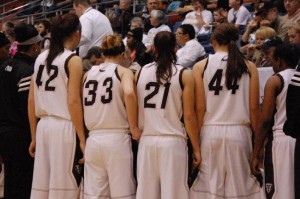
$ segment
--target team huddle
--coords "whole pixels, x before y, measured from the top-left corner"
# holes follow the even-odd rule
[[[31,134],[29,150],[30,157],[34,157],[34,166],[30,159],[23,162],[34,168],[32,173],[28,172],[27,179],[33,178],[28,193],[15,193],[8,198],[19,198],[18,194],[29,194],[31,199],[76,199],[80,196],[85,199],[119,198],[130,199],[207,199],[234,198],[243,199],[286,198],[291,199],[295,198],[294,179],[294,152],[296,140],[283,132],[283,127],[286,121],[286,97],[289,84],[293,78],[300,55],[299,47],[288,44],[278,44],[273,54],[273,66],[276,74],[269,78],[266,84],[262,109],[259,103],[259,76],[255,64],[245,59],[236,45],[239,35],[238,29],[232,24],[221,24],[213,31],[211,39],[215,52],[193,66],[193,71],[176,64],[176,36],[170,32],[164,31],[157,33],[154,39],[154,62],[146,65],[134,73],[121,65],[125,52],[125,47],[121,37],[115,33],[102,38],[101,47],[104,63],[94,66],[83,75],[82,59],[74,53],[80,41],[81,35],[81,26],[78,16],[74,14],[68,14],[59,19],[52,26],[50,48],[39,54],[34,63],[34,70],[32,78],[26,68],[18,71],[20,78],[17,91],[29,90],[28,103],[28,117],[23,115],[29,121]],[[18,63],[13,62],[5,66],[0,74],[1,83],[7,81]],[[196,177],[189,188],[188,184],[190,177],[187,143],[189,139],[192,151],[191,169]],[[30,39],[20,43],[21,47],[41,41],[39,34],[33,34]],[[10,162],[5,160],[7,155],[13,153],[1,149],[6,168],[10,167]],[[138,142],[137,160],[135,160],[132,150],[132,142]],[[27,48],[21,48],[19,52],[29,52]],[[271,158],[263,164],[264,156]],[[6,176],[8,185],[11,176]],[[33,54],[39,45],[33,47]],[[4,149],[5,143],[0,142]],[[3,105],[3,112],[7,111]]]

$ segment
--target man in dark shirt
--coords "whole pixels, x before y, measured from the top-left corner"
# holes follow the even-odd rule
[[[31,25],[21,24],[15,27],[16,39],[18,42],[18,51],[16,55],[0,66],[0,153],[4,162],[4,199],[29,199],[30,196],[33,172],[33,158],[31,158],[28,151],[31,140],[30,129],[27,110],[27,102],[31,78],[34,69],[33,67],[35,59],[40,52],[40,44],[41,38],[36,29]]]

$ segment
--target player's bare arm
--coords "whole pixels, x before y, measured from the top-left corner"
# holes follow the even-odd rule
[[[198,128],[195,110],[195,95],[194,93],[195,89],[193,76],[192,71],[186,70],[183,73],[183,108],[184,115],[185,127],[190,139],[193,149],[193,154],[194,158],[193,163],[193,167],[198,167],[201,163],[200,145],[199,138],[199,128]]]
[[[34,91],[34,83],[33,78],[30,83],[30,87],[28,99],[28,116],[30,125],[31,135],[31,142],[29,148],[29,153],[31,157],[35,157],[36,138],[37,118],[35,114],[35,108]]]
[[[136,86],[134,77],[133,73],[129,69],[119,66],[118,67],[118,71],[120,75],[121,80],[121,84],[124,92],[125,104],[128,117],[128,120],[132,137],[133,139],[138,141],[139,140],[141,135],[141,131],[138,127],[138,107],[136,93]]]
[[[69,74],[68,91],[68,106],[72,121],[75,127],[80,143],[80,147],[82,151],[83,155],[84,154],[85,148],[85,142],[86,142],[85,138],[83,120],[83,114],[81,98],[81,91],[82,73],[82,69],[83,67],[81,58],[77,56],[73,56],[69,61],[68,65],[70,76]],[[79,161],[83,164],[84,158]]]
[[[277,93],[278,93],[281,86],[281,82],[279,77],[275,75],[275,76],[270,77],[267,82],[264,91],[264,102],[263,100],[261,115],[260,120],[258,123],[258,133],[255,138],[255,142],[253,155],[252,166],[252,173],[256,175],[260,173],[259,165],[260,165],[259,155],[263,147],[268,131],[270,128],[272,124],[272,120],[275,109],[276,103],[276,99]]]

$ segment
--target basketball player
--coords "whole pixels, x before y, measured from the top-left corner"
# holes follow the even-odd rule
[[[103,37],[101,48],[103,52],[104,59],[104,63],[97,66],[93,66],[87,75],[84,85],[83,93],[84,113],[85,123],[89,131],[89,137],[87,141],[85,157],[84,199],[107,198],[135,199],[136,191],[136,185],[133,176],[133,167],[131,147],[131,140],[128,132],[129,128],[133,138],[138,141],[141,133],[138,127],[138,110],[135,92],[134,75],[130,70],[123,67],[118,64],[122,60],[125,49],[122,38],[115,34]]]
[[[255,174],[259,173],[259,154],[263,147],[263,144],[267,136],[268,130],[271,126],[273,118],[274,119],[273,132],[271,150],[265,150],[267,151],[271,151],[273,176],[273,183],[271,182],[266,183],[265,187],[267,199],[277,199],[286,198],[293,199],[295,198],[294,179],[294,161],[295,139],[287,135],[283,131],[283,127],[286,120],[286,96],[289,84],[295,72],[295,68],[300,57],[300,49],[296,48],[289,44],[282,44],[277,46],[273,54],[272,63],[274,70],[281,71],[269,78],[266,84],[265,89],[264,99],[262,107],[262,114],[259,125],[259,136],[255,139],[255,143],[252,167],[252,169]],[[270,168],[269,165],[265,165],[265,169]]]
[[[176,65],[176,53],[175,55],[176,40],[175,35],[166,31],[162,31],[157,34],[154,39],[155,55],[155,62],[145,65],[140,71],[136,73],[139,108],[139,125],[143,131],[138,150],[138,161],[137,176],[138,180],[137,199],[189,199],[187,182],[188,164],[187,160],[188,156],[186,142],[187,138],[186,131],[191,141],[194,155],[193,166],[195,167],[199,166],[201,159],[199,149],[199,136],[194,105],[194,83],[192,75],[192,71],[186,70],[181,65]],[[182,115],[184,119],[184,125],[181,121]]]
[[[195,65],[193,71],[196,84],[196,103],[198,120],[198,124],[201,129],[201,144],[202,162],[198,176],[190,190],[190,199],[209,198],[213,199],[228,198],[251,199],[261,199],[262,192],[258,183],[255,178],[251,176],[250,163],[252,150],[251,139],[251,127],[255,131],[259,106],[259,92],[258,73],[256,67],[253,63],[246,61],[236,45],[236,41],[239,36],[238,30],[234,25],[228,24],[221,24],[215,30],[212,35],[212,44],[216,53]]]
[[[28,106],[29,110],[29,117],[32,136],[32,141],[29,150],[31,156],[35,158],[34,172],[31,196],[31,199],[74,199],[78,197],[80,180],[80,167],[75,159],[76,137],[76,131],[79,139],[81,151],[84,152],[85,144],[85,140],[83,122],[83,117],[80,92],[83,67],[81,59],[72,52],[77,47],[80,40],[81,32],[81,25],[78,18],[75,14],[68,14],[55,21],[51,33],[51,41],[49,50],[44,51],[37,59],[34,68],[34,74],[31,82]],[[41,119],[37,122],[37,118]],[[83,162],[82,158],[79,162]]]

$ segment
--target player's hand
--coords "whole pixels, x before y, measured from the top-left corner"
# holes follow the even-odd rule
[[[141,136],[141,130],[137,127],[130,130],[131,131],[132,139],[137,140],[135,141],[139,141],[139,140]]]
[[[29,148],[29,152],[30,156],[34,158],[35,156],[36,142],[35,141],[31,141]]]
[[[262,171],[261,167],[262,163],[260,159],[256,157],[253,157],[252,160],[251,164],[251,168],[252,174],[256,176],[262,173]]]
[[[193,152],[193,160],[192,167],[194,168],[199,167],[202,161],[202,160],[201,156],[200,151],[197,151]]]
[[[85,152],[85,147],[86,145],[85,140],[84,142],[80,142],[80,148],[82,152],[83,156],[79,161],[80,164],[84,164],[85,158],[85,154],[84,156]]]

